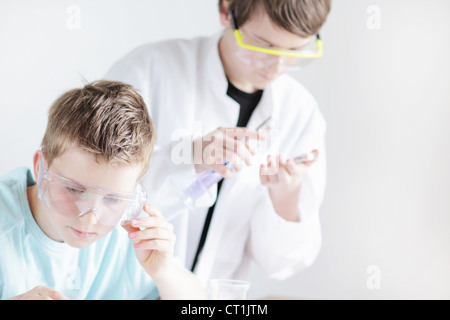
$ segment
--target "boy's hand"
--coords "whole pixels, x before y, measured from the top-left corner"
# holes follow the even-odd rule
[[[69,298],[68,298],[63,294],[57,291],[47,287],[43,286],[37,286],[31,290],[21,295],[16,296],[10,299],[11,300],[73,300]]]
[[[213,170],[228,178],[233,175],[233,171],[225,166],[223,162],[228,162],[232,164],[235,170],[238,171],[242,168],[244,164],[251,165],[251,158],[255,153],[254,149],[250,148],[246,140],[250,139],[262,140],[266,139],[266,134],[262,131],[257,131],[245,128],[238,127],[232,128],[223,128],[221,127],[208,134],[200,138],[196,139],[193,143],[194,162],[196,171],[200,172],[208,170]]]
[[[128,237],[133,241],[136,255],[138,260],[150,276],[155,277],[169,265],[172,263],[175,239],[173,231],[173,225],[166,221],[158,209],[146,203],[143,210],[150,216],[146,217],[136,218],[129,221],[125,221],[122,225],[128,233]]]
[[[273,206],[278,215],[289,221],[299,221],[298,203],[302,181],[305,174],[309,166],[316,160],[306,162],[296,163],[292,158],[282,162],[280,155],[273,160],[270,156],[268,156],[267,165],[262,164],[260,170],[260,175],[261,183],[268,187]],[[318,154],[317,150],[313,151]]]

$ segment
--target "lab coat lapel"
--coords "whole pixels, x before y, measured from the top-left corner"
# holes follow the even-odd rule
[[[247,127],[251,129],[255,129],[266,120],[270,117],[274,118],[274,114],[275,108],[274,109],[273,91],[271,87],[269,87],[264,90],[261,100],[258,105],[254,111],[248,123]]]

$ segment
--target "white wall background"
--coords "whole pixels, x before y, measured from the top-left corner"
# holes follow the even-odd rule
[[[280,282],[268,279],[255,265],[250,297],[277,296],[334,299],[450,299],[450,263],[450,146],[450,2],[446,0],[334,0],[332,12],[322,33],[325,56],[305,70],[294,75],[315,95],[328,122],[328,150],[329,172],[327,193],[321,214],[323,229],[323,245],[321,253],[313,266],[290,279]],[[45,129],[47,112],[52,101],[65,90],[82,85],[82,76],[89,81],[101,78],[114,61],[140,44],[167,38],[208,35],[220,30],[216,0],[146,0],[71,0],[0,0],[0,165],[0,175],[20,166],[30,166],[33,153],[38,147]],[[73,5],[80,10],[80,28],[72,28]],[[369,285],[378,274],[380,287],[372,289]],[[368,273],[374,265],[379,274]]]

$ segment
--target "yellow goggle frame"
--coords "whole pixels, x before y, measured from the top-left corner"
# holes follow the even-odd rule
[[[293,51],[276,49],[260,47],[252,45],[247,44],[243,42],[242,35],[238,28],[234,32],[235,37],[239,46],[242,48],[253,51],[267,54],[272,55],[280,56],[284,56],[292,58],[318,58],[322,56],[323,52],[322,43],[321,39],[317,35],[315,46],[316,52],[309,52]]]
[[[317,58],[321,57],[323,53],[322,42],[318,33],[316,36],[315,52],[304,52],[300,51],[284,50],[268,48],[261,47],[247,44],[243,42],[243,38],[235,19],[234,13],[230,9],[230,14],[231,20],[234,30],[234,34],[238,44],[240,47],[245,49],[266,54],[280,56],[284,56],[292,58]]]

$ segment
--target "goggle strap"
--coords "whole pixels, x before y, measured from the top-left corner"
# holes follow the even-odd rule
[[[237,30],[238,28],[235,17],[234,12],[231,10],[229,10],[229,14],[231,23],[234,30]]]

